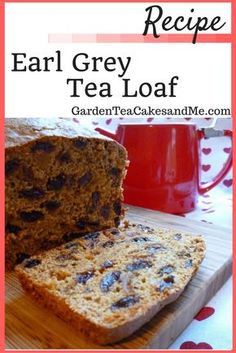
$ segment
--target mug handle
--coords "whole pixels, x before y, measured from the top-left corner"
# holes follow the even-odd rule
[[[199,193],[202,194],[209,191],[222,181],[222,180],[227,174],[232,166],[232,131],[228,130],[220,131],[215,130],[210,128],[211,129],[204,129],[198,130],[199,141],[200,140],[205,137],[206,138],[214,137],[219,136],[227,136],[231,138],[231,150],[229,155],[223,167],[220,171],[213,179],[213,180],[208,182],[203,186],[199,184],[198,189]]]
[[[97,127],[98,128],[95,128],[96,131],[105,136],[112,139],[116,140],[116,133],[115,133],[111,131],[107,130]]]

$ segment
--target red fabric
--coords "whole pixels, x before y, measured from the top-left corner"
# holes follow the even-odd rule
[[[214,314],[215,310],[214,308],[210,307],[203,307],[195,317],[196,320],[201,321],[206,319],[212,315]]]
[[[212,151],[212,149],[210,148],[202,148],[202,152],[206,155],[210,154]]]
[[[202,166],[202,170],[205,172],[209,171],[211,167],[211,165],[209,164],[203,164]]]
[[[182,343],[180,347],[180,349],[213,349],[213,348],[210,344],[203,342],[201,342],[197,344],[195,342],[191,341],[187,341],[183,343]]]
[[[224,152],[229,154],[231,150],[231,147],[227,147],[223,149]]]
[[[225,179],[223,182],[223,184],[227,187],[231,187],[232,185],[232,179]]]
[[[109,125],[111,124],[112,120],[112,118],[110,118],[106,120],[106,124]]]

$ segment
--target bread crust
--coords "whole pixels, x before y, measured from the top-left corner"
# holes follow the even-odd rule
[[[91,130],[81,125],[74,122],[68,118],[5,118],[5,148],[7,149],[17,147],[22,145],[26,145],[31,142],[44,138],[51,137],[62,137],[71,139],[79,137],[77,136],[88,138],[95,138],[99,140],[103,140],[112,141],[112,140],[98,133],[94,130]],[[125,148],[121,146],[121,148]]]

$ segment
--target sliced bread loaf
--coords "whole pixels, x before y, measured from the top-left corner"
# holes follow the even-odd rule
[[[6,144],[6,161],[5,165],[6,185],[6,268],[11,269],[18,263],[39,251],[51,248],[86,233],[111,227],[118,226],[123,213],[122,202],[123,197],[122,188],[123,179],[126,173],[127,159],[126,150],[115,141],[103,137],[97,133],[83,127],[69,119],[56,118],[46,119],[37,118],[29,119],[16,118],[18,119],[7,118],[5,122]]]
[[[155,229],[142,225],[131,225],[104,231],[91,233],[57,248],[26,260],[16,268],[20,280],[24,288],[35,298],[44,305],[51,308],[57,315],[74,326],[84,336],[102,344],[112,343],[127,337],[149,320],[165,305],[177,299],[199,267],[204,257],[205,249],[205,243],[201,236],[195,236],[165,229]]]

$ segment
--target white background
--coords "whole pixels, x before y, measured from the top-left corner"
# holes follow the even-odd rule
[[[231,78],[230,63],[231,51],[230,44],[170,43],[116,43],[112,44],[92,43],[48,43],[48,34],[53,33],[138,33],[142,34],[146,17],[144,9],[152,4],[73,4],[69,3],[59,4],[42,4],[10,3],[6,5],[6,29],[6,116],[10,117],[33,116],[31,117],[72,116],[71,109],[74,105],[86,108],[92,108],[97,105],[102,108],[108,108],[115,104],[124,107],[132,107],[138,104],[145,107],[150,105],[154,108],[181,108],[187,105],[199,106],[205,109],[214,108],[230,108],[230,84]],[[146,98],[122,98],[123,90],[122,79],[117,77],[120,72],[119,65],[115,72],[106,72],[102,66],[100,72],[78,72],[73,69],[72,64],[73,56],[81,52],[86,52],[90,58],[94,56],[111,57],[132,57],[130,65],[124,77],[132,79],[132,89],[137,89],[142,82],[149,82],[153,84],[160,82],[168,83],[172,76],[179,76],[179,82],[176,88],[176,98],[157,98],[153,96]],[[165,14],[174,16],[185,15],[187,19],[190,15],[190,9],[194,7],[196,16],[207,16],[211,19],[219,14],[227,24],[219,33],[228,33],[231,27],[230,18],[230,4],[225,3],[209,4],[190,3],[172,4],[161,4]],[[55,50],[61,50],[63,72],[55,72],[55,65],[50,72],[12,72],[13,64],[12,52],[27,52],[26,66],[30,56],[55,56]],[[111,84],[113,98],[102,98],[98,96],[93,98],[87,98],[82,88],[80,98],[70,98],[71,89],[66,83],[66,78],[83,78],[85,83],[94,82],[98,85],[102,82],[107,82]]]

